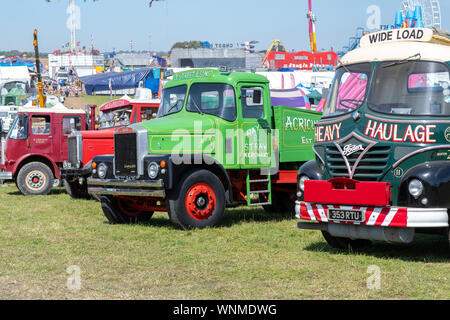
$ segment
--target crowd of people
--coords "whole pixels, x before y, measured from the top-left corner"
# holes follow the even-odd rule
[[[69,97],[78,97],[82,90],[80,86],[75,83],[73,84],[66,83],[64,80],[62,80],[58,82],[54,80],[50,79],[44,82],[44,94],[48,95],[52,95],[66,98]]]

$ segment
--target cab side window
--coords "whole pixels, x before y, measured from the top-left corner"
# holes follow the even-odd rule
[[[81,129],[81,117],[75,116],[66,116],[64,117],[63,118],[63,134],[65,135],[69,135],[73,132],[71,131],[80,131]]]
[[[37,116],[32,116],[31,123],[32,134],[43,135],[49,135],[51,132],[50,128],[51,128],[50,116],[48,115],[35,115]]]
[[[150,119],[156,118],[153,116],[157,113],[156,112],[154,109],[155,108],[147,107],[141,107],[141,112],[140,110],[141,117],[141,121],[152,120]]]
[[[257,119],[264,118],[264,110],[263,93],[263,89],[260,87],[248,87],[241,89],[241,96],[242,112],[243,118],[252,118]]]

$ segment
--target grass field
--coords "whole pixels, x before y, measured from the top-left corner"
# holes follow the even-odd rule
[[[262,209],[227,209],[224,226],[214,229],[182,231],[173,228],[165,213],[157,213],[150,223],[142,225],[109,225],[96,201],[73,200],[61,189],[54,189],[49,196],[23,197],[13,184],[0,189],[0,299],[306,299],[450,299],[450,268],[447,244],[444,238],[437,236],[421,236],[411,245],[390,245],[379,243],[364,252],[345,252],[332,249],[323,240],[320,232],[296,229],[296,219],[266,214]],[[69,290],[67,268],[73,265],[79,266],[81,285],[80,290]],[[381,289],[368,289],[367,282],[372,275],[367,269],[374,264],[381,272]]]

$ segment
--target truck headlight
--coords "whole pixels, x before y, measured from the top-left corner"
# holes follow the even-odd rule
[[[155,162],[151,162],[153,163],[150,163],[147,170],[148,170],[148,174],[149,178],[154,179],[158,176],[159,171],[159,167],[157,163]]]
[[[423,183],[419,180],[418,179],[414,179],[409,182],[408,189],[409,193],[415,198],[417,199],[423,193],[424,189]]]
[[[98,175],[100,179],[104,179],[106,177],[107,171],[108,168],[106,164],[102,163],[100,163],[97,168]]]
[[[309,180],[311,179],[307,176],[301,176],[299,180],[298,187],[299,185],[299,190],[304,191],[304,185],[305,181]]]

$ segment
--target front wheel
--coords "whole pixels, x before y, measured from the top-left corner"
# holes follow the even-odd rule
[[[50,168],[46,165],[40,162],[30,162],[22,167],[17,175],[16,184],[22,194],[27,195],[45,195],[49,193],[53,186],[54,181],[54,177],[52,172]]]
[[[88,193],[88,189],[86,180],[85,178],[82,184],[79,183],[78,179],[73,179],[75,180],[71,181],[64,179],[64,184],[66,192],[73,198],[76,199],[89,199],[91,198],[89,194]]]
[[[141,223],[150,220],[154,212],[152,211],[147,211],[139,208],[138,200],[123,198],[115,196],[100,196],[100,200],[102,209],[106,217],[111,224],[120,224]]]
[[[222,183],[216,175],[209,171],[201,169],[199,170],[193,170],[187,173],[183,178],[177,189],[172,192],[168,195],[167,208],[170,219],[174,224],[183,229],[189,229],[211,227],[219,225],[225,211],[225,191]]]
[[[288,214],[291,216],[295,216],[295,201],[291,200],[290,195],[284,192],[272,192],[272,205],[263,205],[263,209],[268,213],[275,214]],[[260,200],[263,201],[268,201],[264,196],[260,195]]]
[[[331,234],[326,231],[322,231],[322,233],[324,237],[328,244],[334,248],[339,249],[348,250],[353,249],[355,250],[362,249],[369,246],[372,242],[368,240],[360,239],[355,239],[355,240],[348,238],[344,238],[332,236]]]

